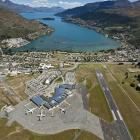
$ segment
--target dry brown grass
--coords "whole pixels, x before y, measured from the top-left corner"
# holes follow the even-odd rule
[[[16,96],[17,96],[22,100],[27,98],[27,94],[26,96],[25,91],[26,84],[25,83],[30,80],[35,76],[36,78],[36,75],[33,75],[29,74],[31,75],[20,74],[19,75],[12,77],[7,77],[6,81],[7,83],[14,92],[15,92]]]
[[[17,103],[12,95],[10,96],[5,94],[5,90],[4,92],[3,88],[0,88],[0,110],[4,105],[8,104],[6,105],[15,105]]]

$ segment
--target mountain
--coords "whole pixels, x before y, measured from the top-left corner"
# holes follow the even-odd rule
[[[28,12],[32,12],[33,8],[29,7],[30,6],[16,4],[12,2],[9,0],[0,0],[0,5],[4,7],[8,7],[6,8],[10,9],[14,11],[21,12],[27,11]]]
[[[131,3],[127,0],[117,0],[116,2],[115,0],[114,6],[118,8],[123,8],[132,6],[131,5]]]
[[[140,0],[137,1],[133,3],[135,7],[140,7]]]
[[[60,7],[54,7],[50,8],[46,7],[38,7],[34,8],[26,5],[22,5],[14,3],[9,0],[0,0],[0,5],[8,8],[19,13],[24,12],[54,12],[55,13],[62,12],[64,9]]]
[[[31,40],[43,35],[47,34],[49,33],[47,32],[52,30],[46,25],[44,25],[37,21],[32,20],[28,20],[19,15],[13,11],[10,10],[2,6],[0,6],[0,41],[9,38],[16,38],[20,37],[26,39]]]
[[[81,15],[85,13],[93,12],[97,10],[105,9],[116,8],[131,7],[131,3],[127,0],[118,0],[114,1],[108,0],[110,1],[106,1],[91,3],[89,3],[83,6],[74,8],[73,9],[69,9],[64,11],[60,13],[57,13],[57,15],[62,16],[72,16]]]
[[[112,0],[107,1],[91,3],[90,3],[80,7],[78,7],[71,9],[66,10],[60,13],[55,14],[64,17],[65,22],[71,22],[77,24],[79,24],[98,31],[104,34],[108,34],[111,38],[116,38],[123,42],[126,42],[134,46],[139,48],[140,46],[140,0],[139,0],[135,2],[130,2],[127,0]]]
[[[52,8],[44,7],[36,7],[38,8],[33,8],[33,11],[40,12],[49,12],[56,13],[64,11],[64,9],[60,7],[50,7]]]

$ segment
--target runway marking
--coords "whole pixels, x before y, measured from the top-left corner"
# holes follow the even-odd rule
[[[118,109],[117,112],[119,116],[120,120],[124,121],[123,120],[123,119]]]
[[[117,114],[115,114],[115,113],[110,107],[110,109],[112,113],[112,115],[115,121],[116,121],[118,116],[119,116],[120,120],[122,120],[123,124],[124,124],[125,128],[121,127],[125,130],[127,130],[128,136],[129,139],[130,137],[130,140],[132,140],[132,138],[127,126],[126,126],[125,122],[124,122],[122,117],[119,111],[117,110],[116,109],[117,113]],[[118,107],[110,91],[109,91],[110,95],[111,96],[114,103],[117,109]],[[101,87],[102,86],[104,86],[101,84],[103,83],[99,81],[101,80],[98,76],[98,79]],[[105,83],[105,81],[104,77],[102,77],[104,81]],[[108,100],[108,98],[106,98],[108,103],[109,103]],[[108,104],[109,106],[111,105],[109,104]],[[118,114],[117,118],[116,116]],[[104,87],[101,88],[103,89]],[[107,89],[109,90],[109,88]],[[104,93],[105,93],[105,92],[104,91]],[[119,123],[118,122],[118,124],[119,124]]]
[[[115,122],[117,120],[116,116],[113,110],[111,110],[114,120]]]
[[[106,90],[104,89],[106,88],[102,87],[104,91]]]
[[[107,86],[106,90],[109,91],[109,88]]]
[[[103,77],[102,73],[98,74],[101,76],[99,77]]]

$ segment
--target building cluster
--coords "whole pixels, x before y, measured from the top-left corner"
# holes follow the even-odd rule
[[[53,82],[55,79],[60,77],[62,73],[58,70],[50,70],[52,71],[44,72],[38,77],[27,82],[26,85],[25,93],[29,96],[29,101],[25,106],[26,111],[25,112],[26,114],[30,113],[34,114],[32,113],[37,109],[41,111],[40,114],[37,115],[38,118],[39,116],[39,121],[41,121],[43,116],[44,118],[46,115],[42,113],[46,111],[52,112],[51,113],[51,117],[54,117],[54,111],[57,107],[62,113],[66,113],[66,111],[64,107],[61,106],[64,104],[64,103],[70,105],[66,100],[70,97],[74,95],[73,94],[72,90],[74,90],[76,86],[75,87],[75,83],[70,84],[66,84],[64,80],[63,83],[59,83],[57,86],[53,84]],[[47,88],[48,88],[51,87],[53,88],[53,93],[50,94],[51,91],[47,92]],[[28,105],[32,104],[32,102],[35,107],[29,108]]]
[[[1,43],[3,48],[18,48],[26,45],[30,43],[30,42],[22,38],[10,38],[12,39],[7,39],[2,41]]]
[[[50,110],[51,109],[62,103],[66,98],[72,94],[70,91],[76,88],[74,87],[76,86],[72,85],[65,84],[63,85],[63,84],[58,87],[56,87],[54,93],[52,97],[45,97],[44,95],[40,95],[40,94],[34,96],[30,99],[33,103],[39,107],[43,106]]]
[[[56,52],[19,52],[13,55],[5,55],[3,54],[1,58],[0,65],[1,71],[5,72],[11,75],[12,76],[14,76],[21,73],[28,74],[36,72],[41,72],[46,71],[51,68],[51,69],[60,68],[60,69],[64,67],[67,64],[78,62],[139,62],[140,60],[140,49],[138,49],[130,47],[126,47],[124,48],[120,48],[115,50],[103,51],[97,52],[83,53],[85,52],[80,53]],[[46,83],[50,83],[51,79],[55,78],[52,76],[51,75]],[[70,65],[66,66],[68,67]]]
[[[56,70],[57,71],[52,71],[48,72],[47,70],[47,72],[43,72],[38,78],[34,79],[31,80],[26,83],[26,88],[25,93],[28,95],[33,96],[31,95],[42,94],[46,94],[46,90],[49,85],[59,76],[61,75],[61,72]]]
[[[140,58],[139,53],[140,55],[140,49],[125,48],[127,49],[117,50],[112,50],[104,52],[93,53],[89,53],[73,54],[68,54],[66,58],[65,57],[65,61],[69,61],[82,62],[138,62]]]

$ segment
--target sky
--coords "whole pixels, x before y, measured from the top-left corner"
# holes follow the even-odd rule
[[[102,0],[10,0],[12,1],[19,4],[23,4],[28,5],[32,7],[51,7],[56,6],[66,8],[64,9],[72,8],[84,5],[84,4],[98,1],[104,1]],[[137,1],[135,0],[129,0],[132,1]]]

